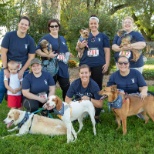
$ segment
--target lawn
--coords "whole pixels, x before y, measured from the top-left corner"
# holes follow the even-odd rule
[[[101,117],[102,123],[96,126],[97,132],[97,136],[93,136],[92,125],[89,117],[84,120],[84,126],[82,130],[78,135],[78,139],[74,142],[69,144],[66,143],[66,136],[56,136],[52,137],[43,135],[32,135],[30,134],[19,137],[9,137],[4,139],[0,139],[1,153],[10,154],[8,153],[17,154],[51,154],[78,154],[82,153],[87,154],[96,154],[100,153],[105,154],[123,154],[121,153],[128,154],[135,154],[133,153],[142,154],[154,154],[154,145],[153,147],[154,139],[154,131],[153,133],[154,124],[151,119],[147,124],[144,124],[144,121],[134,116],[128,118],[128,131],[127,135],[123,136],[122,133],[122,129],[116,131],[117,123],[116,125],[115,118],[113,112],[108,110],[107,104],[105,101],[104,106],[105,112],[101,113]],[[0,138],[9,134],[18,133],[14,132],[11,133],[7,132],[6,126],[3,122],[9,110],[7,107],[5,100],[0,106],[0,115],[1,113],[0,120]],[[75,123],[74,126],[77,131],[78,128],[78,123]],[[57,93],[59,95],[61,95],[61,92],[58,88]],[[149,89],[154,91],[154,86]]]

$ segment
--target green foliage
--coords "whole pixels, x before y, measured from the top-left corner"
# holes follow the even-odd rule
[[[143,71],[143,75],[145,79],[146,80],[154,80],[154,71],[150,69],[146,69]]]

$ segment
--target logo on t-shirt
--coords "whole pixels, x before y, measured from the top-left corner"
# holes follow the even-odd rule
[[[25,44],[25,49],[29,48],[28,47],[28,44]]]
[[[135,82],[134,78],[130,79],[132,80],[132,83],[136,83]]]
[[[63,45],[65,45],[65,42],[62,42]]]
[[[101,40],[101,38],[98,38],[99,43]]]
[[[47,80],[44,80],[44,82],[47,86]]]

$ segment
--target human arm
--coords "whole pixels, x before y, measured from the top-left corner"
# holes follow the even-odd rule
[[[76,49],[78,52],[84,51],[84,49],[87,45],[87,41],[85,40],[81,42],[79,41],[77,42]]]
[[[26,71],[29,66],[31,62],[31,60],[35,58],[35,54],[28,54],[28,59],[25,64],[21,69],[18,74],[19,79],[21,79],[22,78],[25,71],[25,69]]]
[[[147,86],[142,86],[144,87],[139,87],[140,94],[142,99],[143,99],[147,96],[148,88]]]
[[[32,93],[31,93],[29,89],[22,89],[23,96],[24,96],[29,99],[36,100],[42,103],[44,103],[48,100],[46,98],[42,97],[39,96]]]
[[[103,65],[102,69],[102,73],[103,73],[107,72],[110,62],[110,48],[104,48],[105,56],[105,61],[106,61],[105,65]]]
[[[36,51],[37,55],[41,56],[42,57],[53,58],[57,56],[57,53],[55,54],[52,52],[49,54],[44,53],[41,49],[37,49]]]
[[[49,86],[49,92],[48,96],[54,95],[55,93],[55,86]]]
[[[65,98],[65,102],[69,104],[72,100],[73,99],[67,96]]]

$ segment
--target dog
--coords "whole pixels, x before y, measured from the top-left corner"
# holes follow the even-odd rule
[[[53,52],[52,50],[52,46],[47,40],[43,39],[40,43],[41,49],[44,53],[48,55]]]
[[[121,43],[119,47],[121,48],[125,46],[127,46],[131,44],[131,41],[132,37],[128,34],[127,33],[125,30],[121,29],[117,32],[117,34],[120,38],[121,36]],[[138,61],[139,57],[140,58],[142,51],[134,49],[131,50],[133,55],[133,59],[130,60],[132,61],[136,61],[134,62]],[[124,54],[125,56],[125,53]]]
[[[81,29],[80,32],[80,37],[78,41],[78,42],[87,41],[88,41],[89,34],[90,32],[88,28],[84,29]],[[78,54],[77,56],[80,60],[82,58],[84,50],[84,47],[82,50],[78,51]],[[86,47],[88,48],[88,44]]]
[[[16,109],[11,109],[8,114],[6,120],[5,118],[4,122],[7,126],[7,128],[11,127],[13,125],[17,126],[12,129],[8,130],[10,132],[17,130],[19,130],[19,134],[9,135],[8,136],[19,136],[30,133],[31,134],[41,134],[53,136],[56,135],[65,135],[67,132],[66,126],[65,126],[64,122],[58,119],[53,119],[42,116],[41,116],[34,114],[31,113],[31,114],[25,111],[20,110]],[[5,137],[2,138],[5,138],[6,136]]]
[[[122,122],[122,126],[123,134],[124,136],[127,132],[127,117],[129,116],[136,115],[139,113],[143,112],[143,114],[145,122],[146,123],[148,122],[149,118],[147,115],[147,113],[154,122],[154,96],[150,95],[149,95],[143,99],[138,95],[132,94],[121,94],[117,88],[117,86],[116,85],[112,85],[114,86],[106,87],[98,93],[103,96],[102,99],[106,97],[108,97],[108,101],[110,106],[114,112],[115,114],[118,125],[118,128],[116,129],[119,129],[121,125],[121,120]]]
[[[67,102],[62,102],[62,101],[58,96],[55,95],[49,96],[48,100],[44,105],[43,107],[48,110],[55,109],[56,113],[56,114],[60,115],[59,117],[63,120],[66,125],[67,129],[67,143],[71,142],[73,141],[71,135],[72,133],[75,139],[74,138],[74,142],[77,138],[77,134],[74,129],[72,123],[74,120],[78,119],[79,124],[79,128],[78,133],[80,132],[83,126],[83,124],[82,122],[85,115],[85,112],[87,112],[90,116],[93,127],[93,132],[95,136],[96,134],[96,130],[95,125],[96,123],[94,118],[95,114],[95,110],[93,105],[91,101],[87,100],[82,100],[81,102],[77,101],[73,101],[69,104],[65,103]]]

